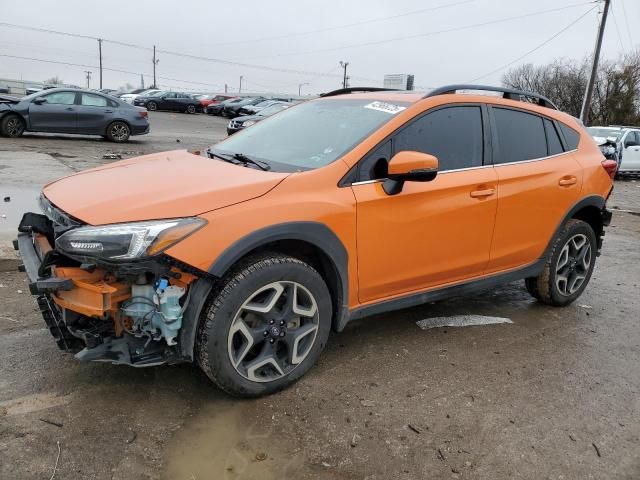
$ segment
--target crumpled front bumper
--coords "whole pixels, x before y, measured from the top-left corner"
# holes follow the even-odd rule
[[[54,277],[44,278],[42,275],[42,268],[43,262],[48,252],[45,247],[49,246],[49,252],[51,248],[45,235],[34,233],[19,233],[17,238],[14,242],[14,248],[19,251],[23,263],[19,269],[26,273],[29,281],[29,286],[30,292],[34,295],[50,293],[59,290],[63,290],[67,291],[73,289],[73,283],[71,279]]]

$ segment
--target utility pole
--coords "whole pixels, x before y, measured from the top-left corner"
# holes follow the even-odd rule
[[[142,88],[144,88],[145,87],[144,82],[144,76],[141,72],[140,77],[140,81],[141,79],[140,86]]]
[[[588,80],[580,114],[580,118],[586,127],[588,121],[589,111],[590,109],[594,86],[597,74],[598,65],[601,48],[610,2],[610,0],[604,0],[604,8],[601,19],[597,36],[590,77]]]
[[[224,92],[225,94],[228,93],[228,85],[229,84],[225,83],[224,88]]]
[[[90,86],[90,81],[92,72],[90,71],[84,71],[84,73],[86,73],[87,87],[89,90]]]
[[[347,68],[349,64],[349,62],[346,62],[340,61],[339,64],[343,69],[344,70],[343,83],[343,88],[347,88],[348,85]]]
[[[98,38],[99,54],[99,84],[101,90],[103,87],[103,74],[102,53],[102,39]]]
[[[240,74],[239,81],[239,88],[238,92],[239,94],[241,93],[242,85],[243,76],[241,75]]]
[[[156,66],[159,62],[159,59],[156,58],[156,47],[154,44],[153,49],[153,60],[152,58],[153,64],[153,84],[152,88],[157,88],[156,73]]]
[[[301,90],[302,86],[309,85],[310,85],[310,84],[306,82],[304,83],[300,83],[298,86],[298,96],[301,96]]]

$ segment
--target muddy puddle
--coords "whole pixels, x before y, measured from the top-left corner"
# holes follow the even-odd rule
[[[40,193],[39,189],[30,187],[7,185],[0,184],[0,235],[8,233],[16,234],[17,228],[24,212],[31,211],[39,212],[38,199]]]
[[[296,447],[296,442],[285,435],[278,435],[272,425],[270,414],[265,413],[265,418],[253,415],[253,405],[249,402],[222,401],[211,407],[207,407],[188,422],[184,428],[177,432],[167,450],[167,461],[163,478],[174,480],[257,480],[318,478],[320,466],[310,465],[305,462],[304,452]]]

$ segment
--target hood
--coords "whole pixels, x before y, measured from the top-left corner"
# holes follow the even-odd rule
[[[193,216],[265,195],[290,174],[266,172],[192,154],[182,150],[148,155],[118,162],[72,175],[46,185],[43,190],[44,195],[58,208],[78,219],[92,225]]]

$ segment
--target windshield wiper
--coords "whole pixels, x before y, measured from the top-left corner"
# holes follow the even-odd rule
[[[251,164],[255,165],[261,169],[267,171],[271,169],[271,167],[268,163],[258,160],[249,157],[241,153],[236,153],[231,157],[237,160],[246,164]]]
[[[209,150],[209,154],[214,157],[220,158],[222,160],[236,165],[243,164],[247,167],[247,164],[251,164],[256,166],[262,170],[267,171],[271,169],[271,166],[265,162],[251,158],[241,153],[228,154],[226,153],[217,153]]]

